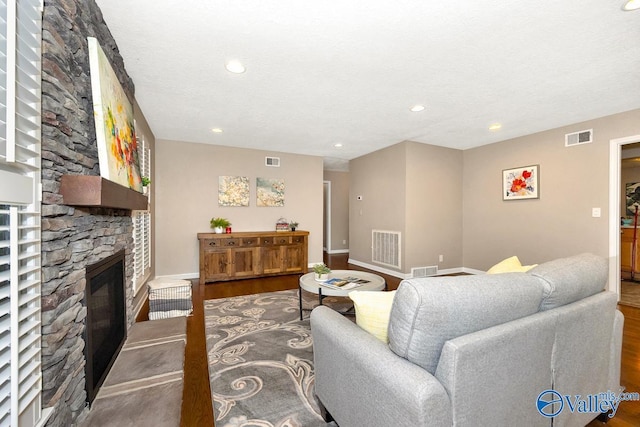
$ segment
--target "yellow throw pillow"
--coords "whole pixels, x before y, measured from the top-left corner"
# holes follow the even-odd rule
[[[391,308],[396,291],[383,292],[373,291],[351,291],[348,295],[354,303],[356,318],[356,324],[366,331],[370,333],[383,342],[388,343],[387,333]]]
[[[537,264],[525,266],[522,266],[520,261],[517,256],[513,256],[504,260],[493,266],[488,270],[487,269],[487,274],[496,274],[514,272],[525,272],[537,266]]]

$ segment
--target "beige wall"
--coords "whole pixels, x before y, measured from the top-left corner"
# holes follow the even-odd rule
[[[518,255],[524,264],[538,263],[586,251],[608,257],[609,152],[610,140],[640,133],[640,109],[627,112],[464,151],[463,210],[463,259],[465,267],[484,270],[507,256]],[[540,198],[532,200],[503,201],[501,194],[502,169],[535,164],[540,165]],[[570,147],[564,147],[564,134],[591,128],[594,133],[594,143]],[[592,218],[593,207],[601,208],[601,218]]]
[[[156,276],[196,277],[198,273],[198,232],[211,232],[208,221],[215,216],[227,217],[232,223],[233,231],[255,231],[274,230],[275,224],[280,217],[299,222],[298,229],[309,231],[309,263],[322,262],[322,233],[323,163],[321,157],[300,155],[164,140],[157,140],[155,150],[155,191],[154,195],[156,206],[155,224],[156,236],[155,254]],[[250,178],[250,207],[218,207],[218,176],[246,176]],[[257,177],[268,178],[281,178],[285,180],[285,207],[257,207],[255,183]],[[265,156],[280,157],[281,167],[277,168],[265,166]]]
[[[403,142],[350,161],[351,204],[350,213],[350,259],[362,263],[374,265],[371,260],[371,230],[376,229],[402,232],[402,267],[398,272],[409,273],[412,267],[439,265],[439,268],[460,267],[462,260],[461,241],[462,197],[462,151],[411,142]],[[439,264],[438,257],[442,253],[445,262]],[[362,201],[355,200],[358,195],[364,196]],[[382,265],[385,269],[397,270]]]
[[[436,266],[440,269],[455,268],[462,266],[462,219],[463,215],[462,202],[462,151],[412,142],[406,143],[407,155],[406,206],[405,258],[406,264],[405,272],[410,272],[411,267]],[[439,255],[443,255],[443,262],[439,262]]]
[[[331,232],[330,241],[330,245],[327,249],[329,254],[348,251],[349,245],[349,172],[328,171],[324,171],[324,180],[331,182],[330,219]]]
[[[349,259],[365,263],[371,263],[371,231],[375,229],[404,232],[406,207],[405,203],[406,157],[404,144],[398,144],[349,161],[350,181],[349,234],[350,249]],[[362,200],[356,200],[357,196],[362,196]],[[402,246],[402,253],[406,252]]]

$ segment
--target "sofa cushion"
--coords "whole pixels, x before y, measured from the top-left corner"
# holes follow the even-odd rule
[[[396,291],[383,292],[375,291],[352,291],[347,295],[354,303],[356,318],[356,324],[386,344],[388,341],[387,332],[391,308]]]
[[[532,314],[537,312],[543,298],[544,284],[539,278],[525,273],[504,273],[506,274],[445,277],[437,277],[403,280],[399,286],[392,307],[388,330],[389,346],[393,352],[434,374],[443,345],[447,340]]]
[[[598,293],[604,289],[608,278],[608,264],[605,258],[588,253],[558,259],[541,264],[528,272],[527,274],[540,278],[545,283],[545,295],[540,307],[542,311],[565,305]]]

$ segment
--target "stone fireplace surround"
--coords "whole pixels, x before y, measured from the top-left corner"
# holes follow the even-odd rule
[[[65,205],[60,192],[60,180],[63,175],[99,175],[98,157],[93,116],[87,41],[88,36],[97,37],[132,104],[134,100],[134,85],[125,70],[122,58],[98,7],[93,0],[45,0],[43,20],[42,67],[42,178],[43,191],[42,210],[42,336],[43,401],[45,407],[54,407],[54,412],[46,426],[73,426],[86,415],[84,339],[86,308],[83,303],[85,287],[85,267],[125,249],[126,308],[127,328],[133,324],[133,228],[130,211],[122,209],[84,208]]]

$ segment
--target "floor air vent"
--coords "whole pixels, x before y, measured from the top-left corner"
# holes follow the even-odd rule
[[[414,278],[426,277],[433,276],[437,275],[438,271],[438,266],[427,266],[423,267],[415,267],[411,269],[411,277]]]
[[[567,134],[565,136],[565,147],[580,145],[593,142],[593,129],[588,129],[590,130],[585,130]]]
[[[372,230],[372,261],[384,265],[400,268],[401,264],[401,255],[400,251],[401,233],[396,231]]]

